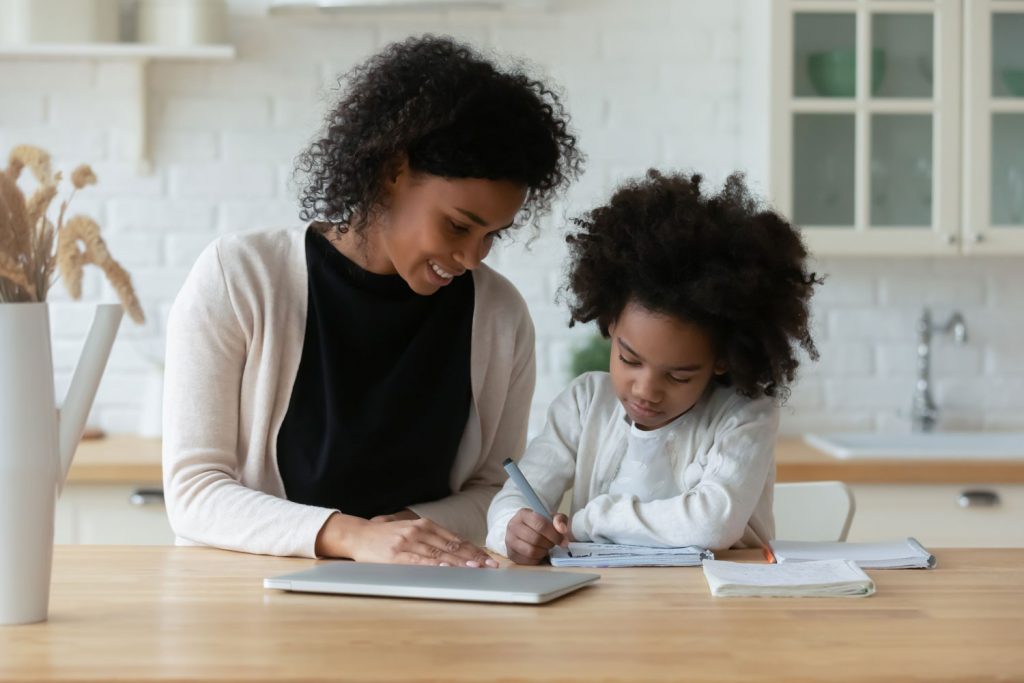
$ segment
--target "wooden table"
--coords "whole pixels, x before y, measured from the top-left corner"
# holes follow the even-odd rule
[[[1024,549],[938,550],[939,569],[928,571],[871,571],[879,592],[867,599],[712,599],[699,568],[602,570],[603,578],[596,585],[544,606],[500,605],[290,594],[262,589],[261,578],[314,565],[312,560],[255,556],[201,548],[61,546],[56,550],[49,622],[0,629],[0,680],[106,681],[110,679],[244,681],[308,680],[363,681],[824,681],[1024,681]],[[723,559],[756,559],[757,553],[721,553]]]

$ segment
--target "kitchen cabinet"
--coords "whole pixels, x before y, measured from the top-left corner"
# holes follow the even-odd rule
[[[772,9],[772,61],[771,194],[774,205],[801,227],[811,250],[822,255],[943,255],[1024,252],[1024,0],[775,0]]]
[[[159,439],[120,435],[112,437],[82,440],[73,459],[67,482],[58,501],[55,528],[55,542],[60,543],[81,544],[170,544],[175,540],[166,516],[161,487],[161,444]]]
[[[121,484],[91,484],[81,483],[67,485],[58,502],[55,521],[55,544],[120,544],[161,545],[174,543],[174,536],[168,521],[160,489]]]
[[[951,547],[1024,547],[1024,484],[925,485],[889,484],[857,484],[851,486],[855,495],[856,510],[848,537],[848,541],[871,541],[913,536],[928,548]]]
[[[1000,0],[971,0],[966,3],[967,15],[964,74],[965,100],[965,151],[963,175],[965,250],[977,253],[1024,253],[1024,2]]]

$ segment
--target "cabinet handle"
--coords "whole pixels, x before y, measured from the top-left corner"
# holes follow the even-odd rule
[[[982,507],[993,507],[1000,504],[1000,500],[999,496],[995,491],[987,490],[966,490],[961,492],[958,501],[959,506],[963,508]]]
[[[140,488],[132,492],[129,497],[129,504],[136,506],[159,505],[164,505],[164,494],[162,489],[150,489]]]

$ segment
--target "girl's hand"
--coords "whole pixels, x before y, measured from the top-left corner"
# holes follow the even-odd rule
[[[562,513],[556,513],[553,518],[553,525],[557,531],[562,534],[563,540],[559,545],[564,547],[575,540],[572,535],[570,522],[567,516]]]
[[[527,508],[521,508],[509,522],[506,531],[506,543],[509,559],[518,564],[536,565],[547,558],[549,549],[557,545],[566,545],[572,540],[567,516],[561,513],[556,514],[552,523],[539,514]]]
[[[369,562],[474,567],[497,567],[498,563],[482,550],[428,519],[422,519],[374,522],[336,512],[323,527],[317,541],[318,556],[347,557],[357,561]]]

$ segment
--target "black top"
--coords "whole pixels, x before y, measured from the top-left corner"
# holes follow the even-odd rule
[[[278,465],[288,500],[329,508],[365,518],[396,512],[410,505],[440,499],[450,495],[449,476],[468,417],[471,399],[470,356],[474,298],[473,276],[463,274],[431,296],[417,295],[399,275],[379,275],[364,270],[340,253],[323,235],[310,228],[304,238],[308,273],[308,309],[303,349],[289,405],[277,438]]]

